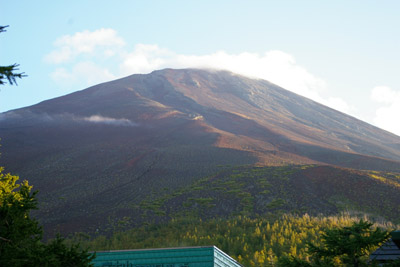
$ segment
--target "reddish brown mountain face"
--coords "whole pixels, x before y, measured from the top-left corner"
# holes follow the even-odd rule
[[[143,75],[134,75],[43,102],[33,106],[0,114],[0,132],[2,147],[1,165],[7,166],[7,170],[29,180],[39,190],[43,205],[40,216],[47,217],[46,224],[62,226],[66,218],[81,218],[82,214],[95,213],[111,207],[115,209],[128,203],[137,203],[151,191],[170,190],[190,184],[194,181],[217,171],[219,165],[236,165],[251,164],[261,166],[273,166],[293,164],[326,164],[357,169],[400,172],[400,137],[382,130],[349,116],[292,93],[266,81],[250,79],[230,72],[189,69],[180,70],[166,69]]]

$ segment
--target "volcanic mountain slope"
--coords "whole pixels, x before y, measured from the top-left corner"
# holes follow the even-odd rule
[[[7,170],[29,180],[40,192],[42,207],[38,214],[47,227],[67,229],[77,221],[94,221],[105,220],[111,210],[120,216],[129,214],[126,207],[135,207],[152,193],[177,190],[219,171],[219,166],[255,165],[260,166],[281,166],[291,164],[314,164],[380,171],[400,172],[400,137],[387,132],[283,89],[266,81],[251,79],[225,71],[214,71],[191,69],[178,70],[166,69],[143,75],[134,75],[43,102],[33,106],[4,113],[0,117],[0,133],[2,140],[2,152],[1,165],[7,166]]]

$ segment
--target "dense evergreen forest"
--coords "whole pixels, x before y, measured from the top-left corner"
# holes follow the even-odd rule
[[[320,235],[327,229],[348,226],[355,222],[360,220],[360,217],[345,214],[327,217],[306,215],[300,216],[287,214],[277,218],[268,218],[264,217],[252,218],[241,216],[231,219],[214,219],[205,221],[190,219],[174,219],[165,224],[149,224],[126,231],[116,231],[109,237],[102,235],[91,238],[84,234],[77,234],[68,240],[72,242],[80,242],[85,247],[94,251],[124,249],[135,249],[165,247],[198,246],[215,245],[246,266],[277,266],[278,259],[283,256],[292,256],[302,259],[307,259],[306,242],[312,242],[317,245],[321,244]],[[390,223],[375,223],[374,227],[378,227],[389,230],[398,229],[398,226]]]

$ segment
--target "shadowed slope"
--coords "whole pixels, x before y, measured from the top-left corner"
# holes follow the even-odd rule
[[[317,164],[334,165],[350,168],[400,172],[400,137],[387,132],[283,89],[264,80],[255,80],[223,71],[211,71],[190,69],[180,70],[167,69],[144,75],[134,75],[43,102],[33,106],[0,114],[0,133],[2,140],[2,152],[1,165],[7,166],[7,170],[27,179],[39,189],[42,206],[38,215],[48,228],[70,231],[79,225],[80,229],[89,229],[94,222],[106,223],[111,212],[117,216],[132,215],[132,210],[151,193],[171,192],[192,184],[199,179],[218,172],[220,165],[255,165],[280,166],[290,164]]]

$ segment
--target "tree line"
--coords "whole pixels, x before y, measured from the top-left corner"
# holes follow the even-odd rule
[[[279,218],[267,218],[266,216],[254,218],[240,216],[230,219],[218,219],[206,220],[192,219],[185,217],[174,219],[165,224],[151,224],[124,231],[116,231],[110,236],[99,235],[93,238],[80,232],[66,241],[74,243],[79,242],[85,247],[94,250],[109,250],[193,246],[204,246],[215,245],[245,266],[362,266],[367,263],[369,253],[375,249],[389,237],[390,230],[397,227],[390,223],[373,225],[364,218],[360,218],[346,214],[330,217],[286,214]],[[337,251],[331,247],[332,240],[339,240],[337,244],[333,243],[333,247],[338,247],[349,250]],[[357,265],[353,262],[355,258]]]

